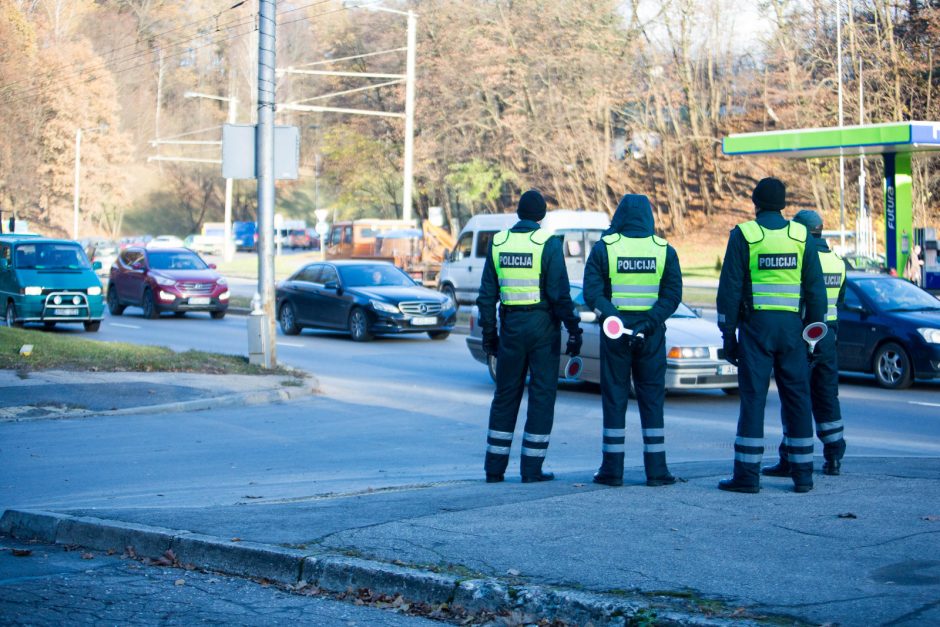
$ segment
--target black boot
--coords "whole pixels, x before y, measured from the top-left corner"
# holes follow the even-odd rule
[[[791,474],[790,464],[782,458],[778,463],[772,466],[765,467],[761,469],[761,474],[765,476],[780,477],[789,477]]]
[[[760,485],[752,485],[741,482],[734,478],[719,481],[718,487],[720,490],[743,493],[758,493],[760,489]]]
[[[827,459],[823,465],[823,474],[831,476],[836,476],[840,475],[841,471],[841,460],[835,459]]]
[[[486,483],[496,483],[504,481],[504,475],[502,474],[490,473],[486,473]]]
[[[593,483],[601,484],[613,487],[618,487],[623,485],[622,475],[618,476],[604,473],[603,468],[593,475]]]
[[[553,473],[539,470],[539,474],[526,476],[527,475],[523,475],[521,479],[522,483],[530,483],[537,482],[550,481],[554,479],[555,477]]]
[[[675,484],[679,480],[674,476],[668,473],[663,476],[659,477],[648,477],[646,481],[646,485],[650,487],[655,487],[671,485]]]

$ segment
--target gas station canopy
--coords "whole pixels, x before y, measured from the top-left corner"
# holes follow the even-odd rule
[[[911,159],[913,152],[940,152],[940,122],[911,121],[879,124],[823,128],[801,129],[730,135],[723,139],[723,152],[730,156],[766,156],[801,159],[869,155],[881,155],[884,161],[884,192],[887,266],[899,270],[903,269],[909,256],[913,231]]]

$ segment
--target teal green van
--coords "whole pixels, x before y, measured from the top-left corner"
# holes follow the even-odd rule
[[[98,332],[103,315],[104,307],[101,284],[95,272],[100,263],[91,264],[79,243],[70,240],[54,239],[34,235],[6,234],[0,236],[0,306],[6,326],[19,327],[27,323],[41,323],[50,328],[60,323],[82,323],[86,331]]]

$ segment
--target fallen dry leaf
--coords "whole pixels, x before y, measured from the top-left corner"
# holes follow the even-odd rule
[[[234,542],[241,542],[241,538],[237,537],[234,537],[229,541]]]
[[[81,559],[88,560],[94,559],[94,554],[90,553],[82,553],[81,555]]]
[[[842,513],[838,514],[838,518],[845,519],[857,519],[858,517],[857,515],[851,512],[844,512],[846,513]]]
[[[181,586],[185,585],[185,580],[183,579],[178,579],[175,581],[175,585],[177,586]]]
[[[11,551],[13,556],[21,557],[32,556],[32,550],[26,549],[18,549],[15,548]]]
[[[514,576],[518,576],[520,575],[520,571],[516,569],[511,569],[507,570],[507,575]]]
[[[585,484],[583,483],[575,483],[574,482],[573,487],[580,488],[585,486]]]

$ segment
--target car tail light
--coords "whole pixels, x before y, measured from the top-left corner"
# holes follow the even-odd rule
[[[469,321],[469,329],[471,333],[474,329],[475,324],[475,317],[471,315]]]

